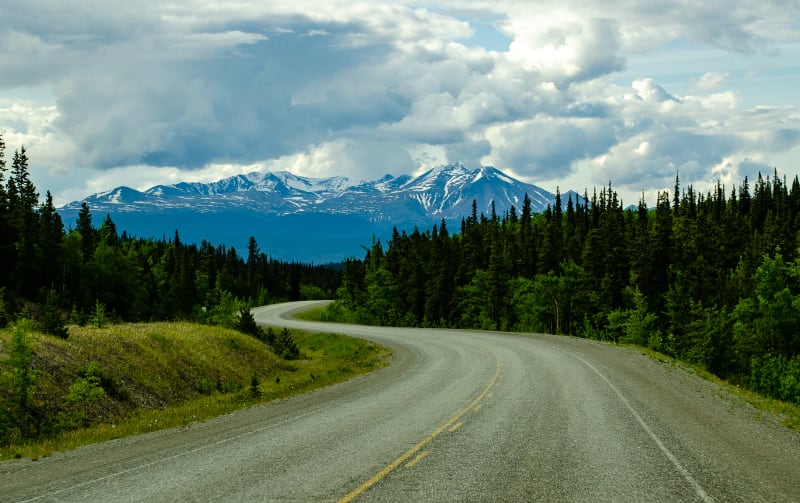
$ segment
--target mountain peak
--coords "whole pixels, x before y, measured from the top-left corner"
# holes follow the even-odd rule
[[[350,239],[368,239],[372,233],[380,237],[395,227],[403,229],[426,228],[445,219],[457,222],[469,214],[474,199],[480,212],[488,214],[493,202],[498,213],[508,211],[512,205],[520,210],[526,193],[535,212],[542,211],[555,200],[555,195],[537,186],[520,181],[493,167],[467,168],[461,162],[434,167],[416,176],[404,175],[396,177],[388,174],[373,181],[353,181],[345,176],[314,178],[297,175],[287,171],[257,172],[233,176],[209,183],[189,182],[155,186],[143,192],[123,187],[84,198],[93,213],[109,214],[133,235],[148,236],[170,235],[177,227],[185,239],[207,240],[212,243],[243,246],[250,234],[263,243],[278,241],[294,254],[282,254],[288,258],[317,259],[323,255],[309,255],[308,246],[326,247],[325,243],[342,242],[345,236],[368,228],[363,237]],[[74,218],[81,206],[80,200],[60,208],[64,218]],[[242,234],[239,242],[231,243],[231,235]],[[325,257],[328,261],[336,250],[327,250]],[[234,222],[251,222],[246,225],[230,225]],[[355,252],[359,251],[358,242],[354,241]],[[562,194],[562,205],[567,203]]]

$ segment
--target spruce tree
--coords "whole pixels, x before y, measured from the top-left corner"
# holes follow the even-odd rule
[[[88,204],[84,201],[81,205],[77,219],[76,228],[82,239],[82,245],[83,261],[87,262],[92,259],[97,243],[97,232],[92,223],[92,216]]]
[[[1,135],[0,138],[0,261],[3,265],[0,269],[0,288],[10,286],[11,277],[15,267],[15,258],[14,241],[10,225],[10,209],[5,177],[7,171],[5,157],[5,144]]]
[[[39,215],[40,223],[38,244],[37,249],[40,255],[36,258],[40,263],[39,269],[40,275],[37,283],[47,288],[63,289],[62,268],[63,270],[62,244],[65,239],[63,221],[54,206],[51,193],[47,191],[44,203],[39,207]]]

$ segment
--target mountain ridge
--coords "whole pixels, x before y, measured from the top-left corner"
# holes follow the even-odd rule
[[[110,215],[119,227],[141,237],[169,236],[178,228],[184,240],[206,240],[213,243],[241,247],[251,235],[271,242],[276,236],[285,241],[296,241],[298,246],[285,245],[271,250],[286,259],[339,260],[361,250],[359,242],[371,235],[381,238],[390,235],[392,228],[411,231],[415,227],[428,228],[444,219],[455,225],[471,213],[473,199],[481,213],[489,213],[493,202],[498,213],[509,211],[512,205],[519,211],[527,193],[533,212],[541,212],[554,204],[555,195],[535,185],[522,182],[493,167],[468,168],[461,163],[433,167],[417,176],[387,174],[377,180],[352,180],[344,175],[322,178],[306,177],[283,171],[240,174],[208,183],[188,182],[154,186],[144,191],[122,186],[63,205],[58,211],[68,220],[76,216],[82,204],[87,203],[92,214]],[[356,238],[355,232],[368,233],[348,246],[347,238]],[[305,237],[316,233],[319,237],[319,246]],[[562,195],[562,206],[566,208],[567,198]]]

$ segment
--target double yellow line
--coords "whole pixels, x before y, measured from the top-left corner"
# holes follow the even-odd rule
[[[479,396],[424,439],[390,463],[368,480],[339,500],[338,503],[346,503],[350,502],[382,479],[398,467],[407,461],[444,431],[449,429],[471,410],[477,410],[480,401],[488,395],[491,389],[496,383],[500,374],[500,367],[499,360],[495,354],[496,368],[494,376]]]

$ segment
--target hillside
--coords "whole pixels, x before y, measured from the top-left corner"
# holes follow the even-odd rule
[[[188,323],[116,324],[105,328],[71,326],[69,339],[62,339],[32,331],[25,337],[32,352],[29,364],[32,391],[27,412],[34,420],[10,429],[11,446],[0,451],[0,458],[21,454],[34,456],[51,450],[184,424],[228,412],[257,401],[278,398],[340,381],[383,365],[386,354],[384,350],[364,341],[328,334],[295,333],[294,337],[300,349],[300,359],[285,360],[275,355],[268,346],[256,339],[231,329]],[[12,328],[0,331],[0,363],[4,398],[0,402],[0,427],[21,412],[5,401],[13,396],[15,368],[12,363]],[[19,434],[48,440],[32,451],[20,443]],[[22,432],[26,427],[37,431]],[[74,433],[75,428],[86,433]]]

